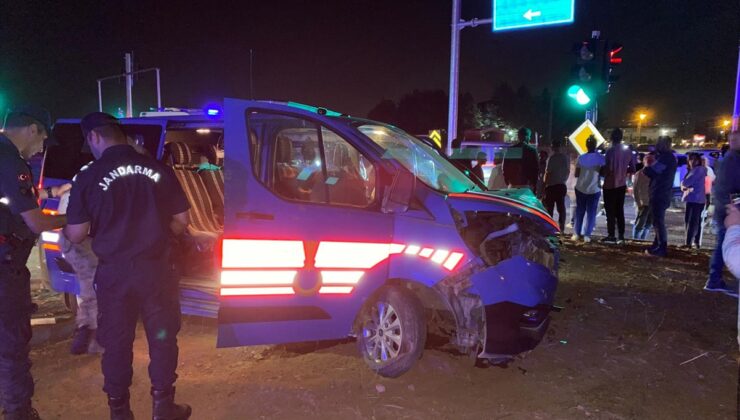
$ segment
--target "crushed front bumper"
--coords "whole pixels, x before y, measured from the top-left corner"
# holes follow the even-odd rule
[[[558,280],[557,276],[547,267],[530,261],[520,256],[516,256],[472,275],[470,292],[478,295],[484,308],[485,325],[483,341],[484,347],[480,357],[490,355],[514,355],[534,348],[543,338],[549,325],[553,302]]]

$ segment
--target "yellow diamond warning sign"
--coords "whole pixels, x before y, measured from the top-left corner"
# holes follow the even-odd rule
[[[442,148],[442,134],[441,130],[431,130],[429,133],[429,138],[436,144],[438,148]]]
[[[587,153],[586,140],[592,135],[597,139],[597,147],[606,141],[590,120],[586,120],[583,124],[574,131],[569,137],[570,142],[575,148],[579,154]]]

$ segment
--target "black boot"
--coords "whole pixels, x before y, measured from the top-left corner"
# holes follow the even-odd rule
[[[174,404],[175,390],[175,386],[167,390],[157,390],[153,388],[151,390],[151,394],[153,398],[153,420],[185,420],[189,419],[193,409],[187,404]]]
[[[5,412],[3,416],[4,420],[41,420],[37,411],[29,405],[23,409],[9,413],[10,412]]]
[[[130,408],[129,399],[129,393],[122,397],[116,397],[108,396],[108,403],[110,410],[110,420],[134,420],[134,415]]]

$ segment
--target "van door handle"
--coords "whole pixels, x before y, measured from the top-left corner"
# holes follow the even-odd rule
[[[270,214],[255,212],[236,212],[236,219],[263,220],[274,220],[274,215]]]

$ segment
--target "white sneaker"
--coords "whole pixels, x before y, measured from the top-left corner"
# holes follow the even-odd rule
[[[586,243],[590,243],[591,241],[591,237],[587,236],[586,235],[583,239],[584,242]]]
[[[574,241],[578,241],[580,239],[578,235],[577,234],[573,234],[571,237],[571,240]]]

